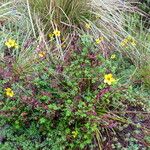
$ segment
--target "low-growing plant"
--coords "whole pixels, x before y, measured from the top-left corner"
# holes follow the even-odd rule
[[[88,148],[91,144],[102,149],[102,137],[100,137],[102,128],[115,128],[119,122],[124,123],[131,123],[131,121],[127,120],[122,116],[112,115],[111,111],[122,111],[126,110],[125,103],[130,102],[128,99],[128,88],[121,86],[119,79],[120,78],[115,75],[118,67],[118,61],[116,60],[117,54],[109,55],[109,59],[104,58],[102,51],[96,47],[95,41],[88,35],[84,35],[77,41],[78,45],[76,48],[69,51],[65,56],[65,61],[54,64],[48,63],[47,54],[44,59],[39,58],[39,60],[35,67],[35,71],[34,76],[30,75],[19,79],[17,83],[11,77],[7,80],[1,80],[2,86],[1,93],[3,96],[1,103],[1,109],[3,112],[3,119],[15,131],[20,135],[19,139],[15,138],[16,147],[20,147],[24,149],[25,141],[21,144],[18,140],[24,139],[25,129],[29,135],[26,139],[35,138],[34,145],[30,145],[34,147],[38,139],[33,136],[30,136],[29,131],[34,132],[32,128],[36,129],[35,134],[39,135],[40,140],[39,142],[42,148],[48,149],[81,149]],[[6,146],[9,142],[6,137]],[[30,144],[27,139],[27,146]],[[96,141],[92,140],[96,137]]]
[[[124,10],[130,10],[129,3],[118,1],[88,1],[66,0],[30,1],[13,1],[11,8],[9,3],[0,7],[0,17],[6,21],[1,24],[0,35],[0,101],[0,149],[24,149],[22,150],[30,149],[34,150],[41,149],[47,150],[84,149],[112,149],[141,148],[149,146],[148,138],[149,130],[148,128],[149,120],[147,113],[150,107],[148,92],[143,88],[142,83],[149,86],[147,78],[148,74],[147,68],[148,64],[149,53],[148,49],[149,45],[147,41],[149,36],[145,34],[145,29],[141,28],[140,33],[134,31],[139,31],[138,16],[132,16],[131,21],[124,25],[124,20],[130,20],[128,17],[124,18]],[[9,15],[5,14],[9,9],[16,12],[14,16],[18,19],[15,24],[9,20]],[[137,19],[136,23],[132,22],[132,17]],[[139,76],[134,76],[138,70]],[[10,8],[4,9],[4,6],[9,6]]]

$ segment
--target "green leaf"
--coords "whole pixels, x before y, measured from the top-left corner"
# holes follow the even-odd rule
[[[42,117],[43,118],[40,118],[39,122],[41,123],[39,124],[44,124],[46,121],[46,119]]]
[[[48,104],[48,108],[54,110],[58,110],[60,108],[56,106],[58,105],[54,104],[50,104],[49,106]]]

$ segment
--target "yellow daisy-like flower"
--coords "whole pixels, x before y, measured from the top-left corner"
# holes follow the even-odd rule
[[[114,55],[113,53],[111,56],[111,59],[115,59],[116,57],[115,53]]]
[[[128,41],[129,40],[125,39],[119,44],[123,47],[126,46],[128,42]]]
[[[9,48],[10,48],[14,47],[16,43],[15,40],[11,39],[7,39],[9,40],[5,42],[5,45]]]
[[[113,75],[111,74],[106,74],[104,77],[104,83],[108,83],[106,84],[110,85],[116,81],[113,77]]]
[[[91,28],[91,25],[88,23],[86,23],[85,26],[88,30],[89,29]]]
[[[122,47],[127,47],[130,43],[132,46],[136,46],[136,41],[133,37],[129,35],[129,36],[124,39],[120,44]]]
[[[7,88],[6,87],[5,92],[8,97],[13,97],[14,95],[14,93],[12,89],[11,88]]]
[[[75,139],[77,137],[78,133],[77,131],[72,131],[72,135]]]
[[[100,44],[103,40],[105,38],[101,37],[99,38],[98,38],[94,41],[98,44]]]
[[[127,39],[130,43],[132,46],[136,46],[136,41],[133,37],[129,35],[127,38]]]
[[[56,29],[56,30],[53,31],[53,33],[56,37],[60,37],[60,31]]]
[[[19,48],[19,47],[15,40],[11,39],[7,39],[9,40],[5,42],[5,45],[9,48],[17,48],[15,49]]]
[[[38,53],[38,56],[41,58],[45,57],[46,53],[47,52],[42,51]]]

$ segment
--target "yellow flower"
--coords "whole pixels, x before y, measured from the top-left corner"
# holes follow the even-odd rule
[[[106,74],[104,77],[104,83],[108,83],[106,84],[110,85],[116,81],[113,77],[113,75],[111,74]]]
[[[72,131],[72,135],[75,139],[77,137],[78,133],[78,131]]]
[[[5,45],[9,48],[14,48],[12,47],[17,48],[19,47],[17,43],[16,44],[15,40],[11,39],[7,39],[9,40],[5,42]]]
[[[9,40],[5,42],[5,45],[9,48],[10,48],[14,47],[16,42],[14,41],[16,40],[11,39],[7,39]]]
[[[56,29],[56,30],[53,31],[53,34],[57,37],[61,36],[60,35],[60,31]]]
[[[131,44],[132,46],[136,46],[136,42],[134,41],[132,41]]]
[[[129,41],[131,41],[133,39],[132,36],[129,35],[129,37],[128,35],[126,39]]]
[[[133,37],[129,35],[129,36],[124,39],[121,43],[120,45],[124,47],[127,46],[129,45],[127,44],[131,44],[132,46],[136,46],[136,41]]]
[[[133,37],[132,40],[130,42],[132,46],[136,46],[136,41]]]
[[[16,42],[14,47],[17,49],[19,48],[18,44]]]
[[[101,38],[98,38],[94,41],[98,44],[99,44],[103,41],[103,37],[99,37]]]
[[[6,88],[5,91],[6,91],[6,95],[9,97],[13,97],[14,95],[14,93],[12,89],[10,88]]]
[[[125,46],[127,45],[128,41],[127,39],[124,39],[121,43],[120,45],[124,47]]]
[[[54,33],[49,33],[48,36],[50,39],[51,40],[53,40],[54,36]]]
[[[116,57],[115,53],[114,55],[113,53],[111,56],[111,59],[115,59]]]
[[[91,25],[87,23],[86,22],[85,27],[88,29],[92,28],[91,27]]]
[[[38,53],[39,57],[43,58],[44,56],[45,58],[46,52],[42,51]]]
[[[136,41],[133,37],[129,35],[127,38],[129,42],[130,42],[132,46],[136,46]]]

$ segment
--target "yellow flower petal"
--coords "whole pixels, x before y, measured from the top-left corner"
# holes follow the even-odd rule
[[[76,138],[78,134],[78,132],[77,131],[73,131],[72,134],[73,137]]]
[[[14,41],[16,40],[11,39],[7,39],[9,40],[5,42],[5,45],[9,48],[14,48],[12,47],[18,48],[18,46],[16,42]]]
[[[16,42],[14,47],[17,49],[19,48],[18,43],[17,45]]]
[[[116,57],[115,53],[114,55],[113,53],[111,56],[111,59],[115,59]]]
[[[5,91],[8,92],[12,90],[11,88],[5,88]]]
[[[61,36],[60,35],[60,31],[56,29],[56,30],[53,31],[53,34],[57,37]]]
[[[11,88],[7,88],[5,89],[6,93],[6,96],[11,97],[15,96],[14,95],[14,93]]]
[[[12,97],[14,96],[14,92],[12,91],[8,93],[7,92],[7,96]]]
[[[94,41],[98,44],[100,44],[103,40],[105,38],[101,37],[99,38],[98,38]]]
[[[104,83],[108,83],[106,84],[110,85],[116,81],[113,77],[113,75],[111,74],[106,74],[104,77]]]
[[[39,57],[43,58],[44,56],[45,58],[46,52],[42,51],[38,53]]]
[[[86,22],[85,27],[88,29],[92,28],[91,27],[91,25],[87,23]]]
[[[48,35],[51,41],[52,40],[54,39],[54,35],[55,34],[51,33]]]
[[[5,45],[9,48],[11,48],[11,44],[10,46],[9,42],[5,42]]]

